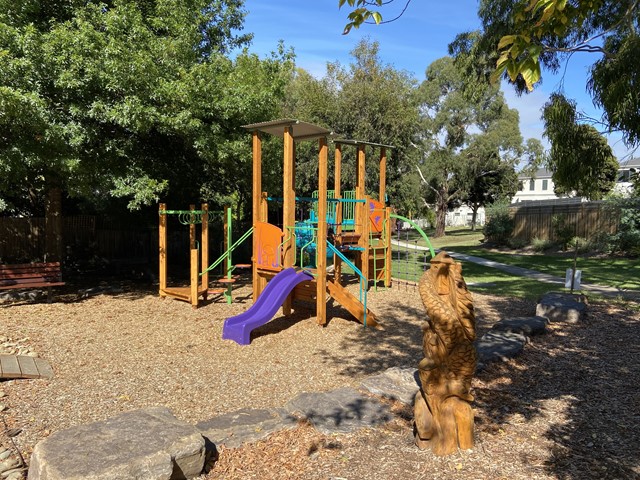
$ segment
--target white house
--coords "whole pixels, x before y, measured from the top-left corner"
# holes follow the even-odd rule
[[[562,198],[568,198],[567,196],[559,197],[554,193],[554,185],[551,172],[544,169],[540,169],[535,172],[533,176],[522,174],[518,176],[521,187],[511,200],[511,204],[526,201],[555,200]],[[621,193],[628,192],[631,187],[631,176],[637,172],[640,172],[640,158],[634,158],[621,163],[618,170],[618,176],[614,190]]]
[[[618,176],[614,191],[621,193],[627,193],[632,189],[631,177],[635,174],[640,173],[640,158],[632,158],[620,164],[620,168],[618,170]]]
[[[552,178],[552,173],[542,168],[536,171],[533,176],[529,175],[521,174],[518,177],[521,187],[512,198],[511,203],[516,203],[526,201],[551,200],[559,198],[554,192],[554,184]]]

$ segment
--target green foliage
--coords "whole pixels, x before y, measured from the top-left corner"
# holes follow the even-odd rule
[[[567,250],[569,243],[575,234],[575,230],[574,226],[568,223],[564,215],[554,215],[552,218],[552,228],[555,241],[560,245],[563,250]]]
[[[591,1],[535,0],[516,2],[509,0],[481,0],[479,14],[483,24],[483,29],[479,51],[493,58],[496,69],[493,73],[494,80],[501,77],[508,79],[519,91],[532,90],[535,84],[542,78],[541,67],[557,73],[574,52],[597,53],[587,84],[595,104],[604,108],[604,119],[612,130],[621,130],[629,144],[637,144],[640,139],[640,110],[637,97],[640,42],[638,36],[640,4],[634,0],[597,0]]]
[[[585,253],[589,251],[591,247],[591,243],[586,239],[578,236],[574,236],[569,240],[568,245],[568,250],[574,251],[577,249],[578,253]]]
[[[591,77],[588,83],[588,88],[593,97],[595,105],[603,109],[605,118],[611,129],[619,130],[623,132],[626,143],[635,145],[640,143],[640,99],[637,94],[640,89],[640,36],[633,30],[622,35],[618,35],[607,38],[604,44],[604,49],[610,53],[594,63],[591,69]]]
[[[68,193],[100,204],[120,195],[130,199],[130,209],[157,201],[160,195],[177,203],[191,203],[195,199],[215,201],[236,191],[247,191],[246,175],[250,178],[249,144],[240,126],[276,115],[292,70],[291,55],[283,50],[264,61],[244,51],[232,61],[225,53],[246,43],[251,36],[234,34],[241,27],[245,13],[242,0],[123,0],[103,2],[27,0],[23,9],[13,9],[14,2],[0,0],[0,113],[0,196],[11,201],[14,213],[20,207],[15,200],[25,197],[22,188],[38,194],[51,184],[63,186]]]
[[[560,94],[553,94],[544,107],[543,116],[545,123],[545,136],[551,141],[551,149],[547,163],[549,168],[553,173],[553,178],[556,194],[566,195],[573,194],[595,200],[601,199],[614,187],[617,174],[618,164],[605,138],[592,126],[578,123],[575,102],[568,100]]]
[[[413,145],[419,132],[418,102],[415,93],[416,81],[409,75],[381,62],[379,55],[379,44],[365,40],[358,43],[351,53],[352,59],[349,65],[345,66],[337,62],[328,64],[325,77],[317,79],[301,69],[297,71],[290,87],[284,115],[319,124],[335,131],[339,138],[360,140],[394,146],[387,150],[387,193],[391,204],[402,213],[415,212],[424,206],[419,194],[419,181],[414,166],[416,162],[417,152]],[[296,149],[297,163],[297,191],[309,193],[317,188],[317,147],[309,142]],[[356,148],[345,144],[342,148],[342,177],[344,190],[355,188]],[[367,163],[366,191],[377,195],[379,184],[378,160],[379,148],[366,147]]]
[[[640,255],[640,196],[625,197],[613,196],[605,201],[605,209],[612,215],[618,216],[619,220],[617,232],[610,236],[610,240],[609,247],[613,253],[625,253],[636,256]]]
[[[380,24],[382,21],[382,16],[378,10],[370,10],[367,6],[375,5],[379,7],[383,5],[383,0],[338,0],[339,8],[342,8],[346,2],[351,7],[356,7],[348,15],[349,22],[345,26],[343,34],[348,34],[352,28],[358,28],[369,20],[373,20],[376,24]]]
[[[553,245],[553,244],[554,243],[547,239],[543,239],[536,237],[534,237],[531,243],[532,247],[532,249],[536,252],[543,252],[550,249]]]
[[[515,166],[523,152],[523,144],[519,129],[518,113],[508,107],[498,87],[490,84],[481,78],[469,77],[466,63],[472,59],[460,57],[455,61],[452,57],[444,57],[435,61],[427,68],[426,79],[420,87],[422,105],[424,132],[422,136],[425,153],[420,167],[426,188],[425,201],[436,206],[436,236],[443,235],[446,211],[449,207],[465,203],[475,209],[512,195],[518,188]]]
[[[528,242],[524,239],[520,238],[510,238],[507,243],[510,248],[518,250],[523,248],[527,246]]]
[[[512,235],[515,225],[514,221],[509,210],[509,204],[505,201],[489,206],[486,210],[487,221],[486,222],[483,231],[488,240],[499,245],[508,245],[508,242]]]

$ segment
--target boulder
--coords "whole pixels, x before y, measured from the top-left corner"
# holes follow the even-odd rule
[[[285,410],[293,414],[298,414],[310,422],[319,431],[324,434],[341,433],[349,433],[361,428],[378,426],[391,420],[392,416],[388,407],[377,401],[364,395],[353,388],[346,387],[324,393],[302,393],[286,404]]]
[[[416,368],[408,368],[392,367],[379,374],[365,378],[361,383],[361,387],[376,395],[378,395],[412,405],[416,392],[421,388]]]
[[[580,319],[587,308],[587,298],[581,294],[575,294],[556,292],[547,292],[539,301],[536,308],[536,315],[548,318],[551,322],[560,322],[577,323]]]
[[[297,423],[297,418],[287,414],[283,409],[243,409],[215,417],[209,420],[199,422],[196,426],[204,437],[217,446],[223,445],[228,448],[235,448],[240,446],[244,443],[253,442],[263,439],[274,432],[295,427]]]
[[[478,359],[477,371],[481,371],[487,363],[500,360],[505,360],[515,357],[521,353],[527,341],[526,337],[522,334],[506,332],[493,331],[489,331],[476,341],[476,347]]]
[[[549,321],[546,317],[535,316],[531,317],[521,317],[505,319],[501,320],[493,325],[492,329],[497,331],[515,333],[521,334],[530,337],[536,335],[545,333]]]
[[[205,440],[196,428],[179,420],[165,407],[151,407],[122,414],[107,420],[79,426],[56,432],[36,445],[31,459],[28,480],[176,480],[194,478],[202,473],[205,457]]]

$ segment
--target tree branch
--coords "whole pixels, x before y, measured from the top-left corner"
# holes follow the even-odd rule
[[[387,20],[380,22],[380,24],[385,24],[393,22],[397,20],[403,16],[408,7],[412,0],[407,0],[407,1],[404,7],[400,13],[395,17],[393,19]],[[381,5],[386,5],[391,3],[395,0],[390,0],[382,3],[384,4]],[[377,6],[378,5],[374,2],[365,2],[368,4],[373,6]],[[375,22],[365,22],[363,23],[375,25],[377,23]]]

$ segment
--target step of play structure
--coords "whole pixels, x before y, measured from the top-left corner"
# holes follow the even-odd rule
[[[374,314],[367,307],[365,319],[365,309],[363,304],[350,292],[340,285],[332,281],[327,281],[327,290],[331,296],[350,312],[359,322],[371,327],[380,327]]]
[[[226,278],[220,278],[216,280],[213,280],[217,283],[226,284],[232,284],[236,282],[236,279],[234,278],[228,278],[224,277]]]
[[[236,263],[235,268],[240,269],[248,269],[252,268],[252,264],[237,264]]]
[[[207,290],[207,294],[210,295],[217,295],[225,293],[227,291],[226,289],[218,288],[212,288]]]

